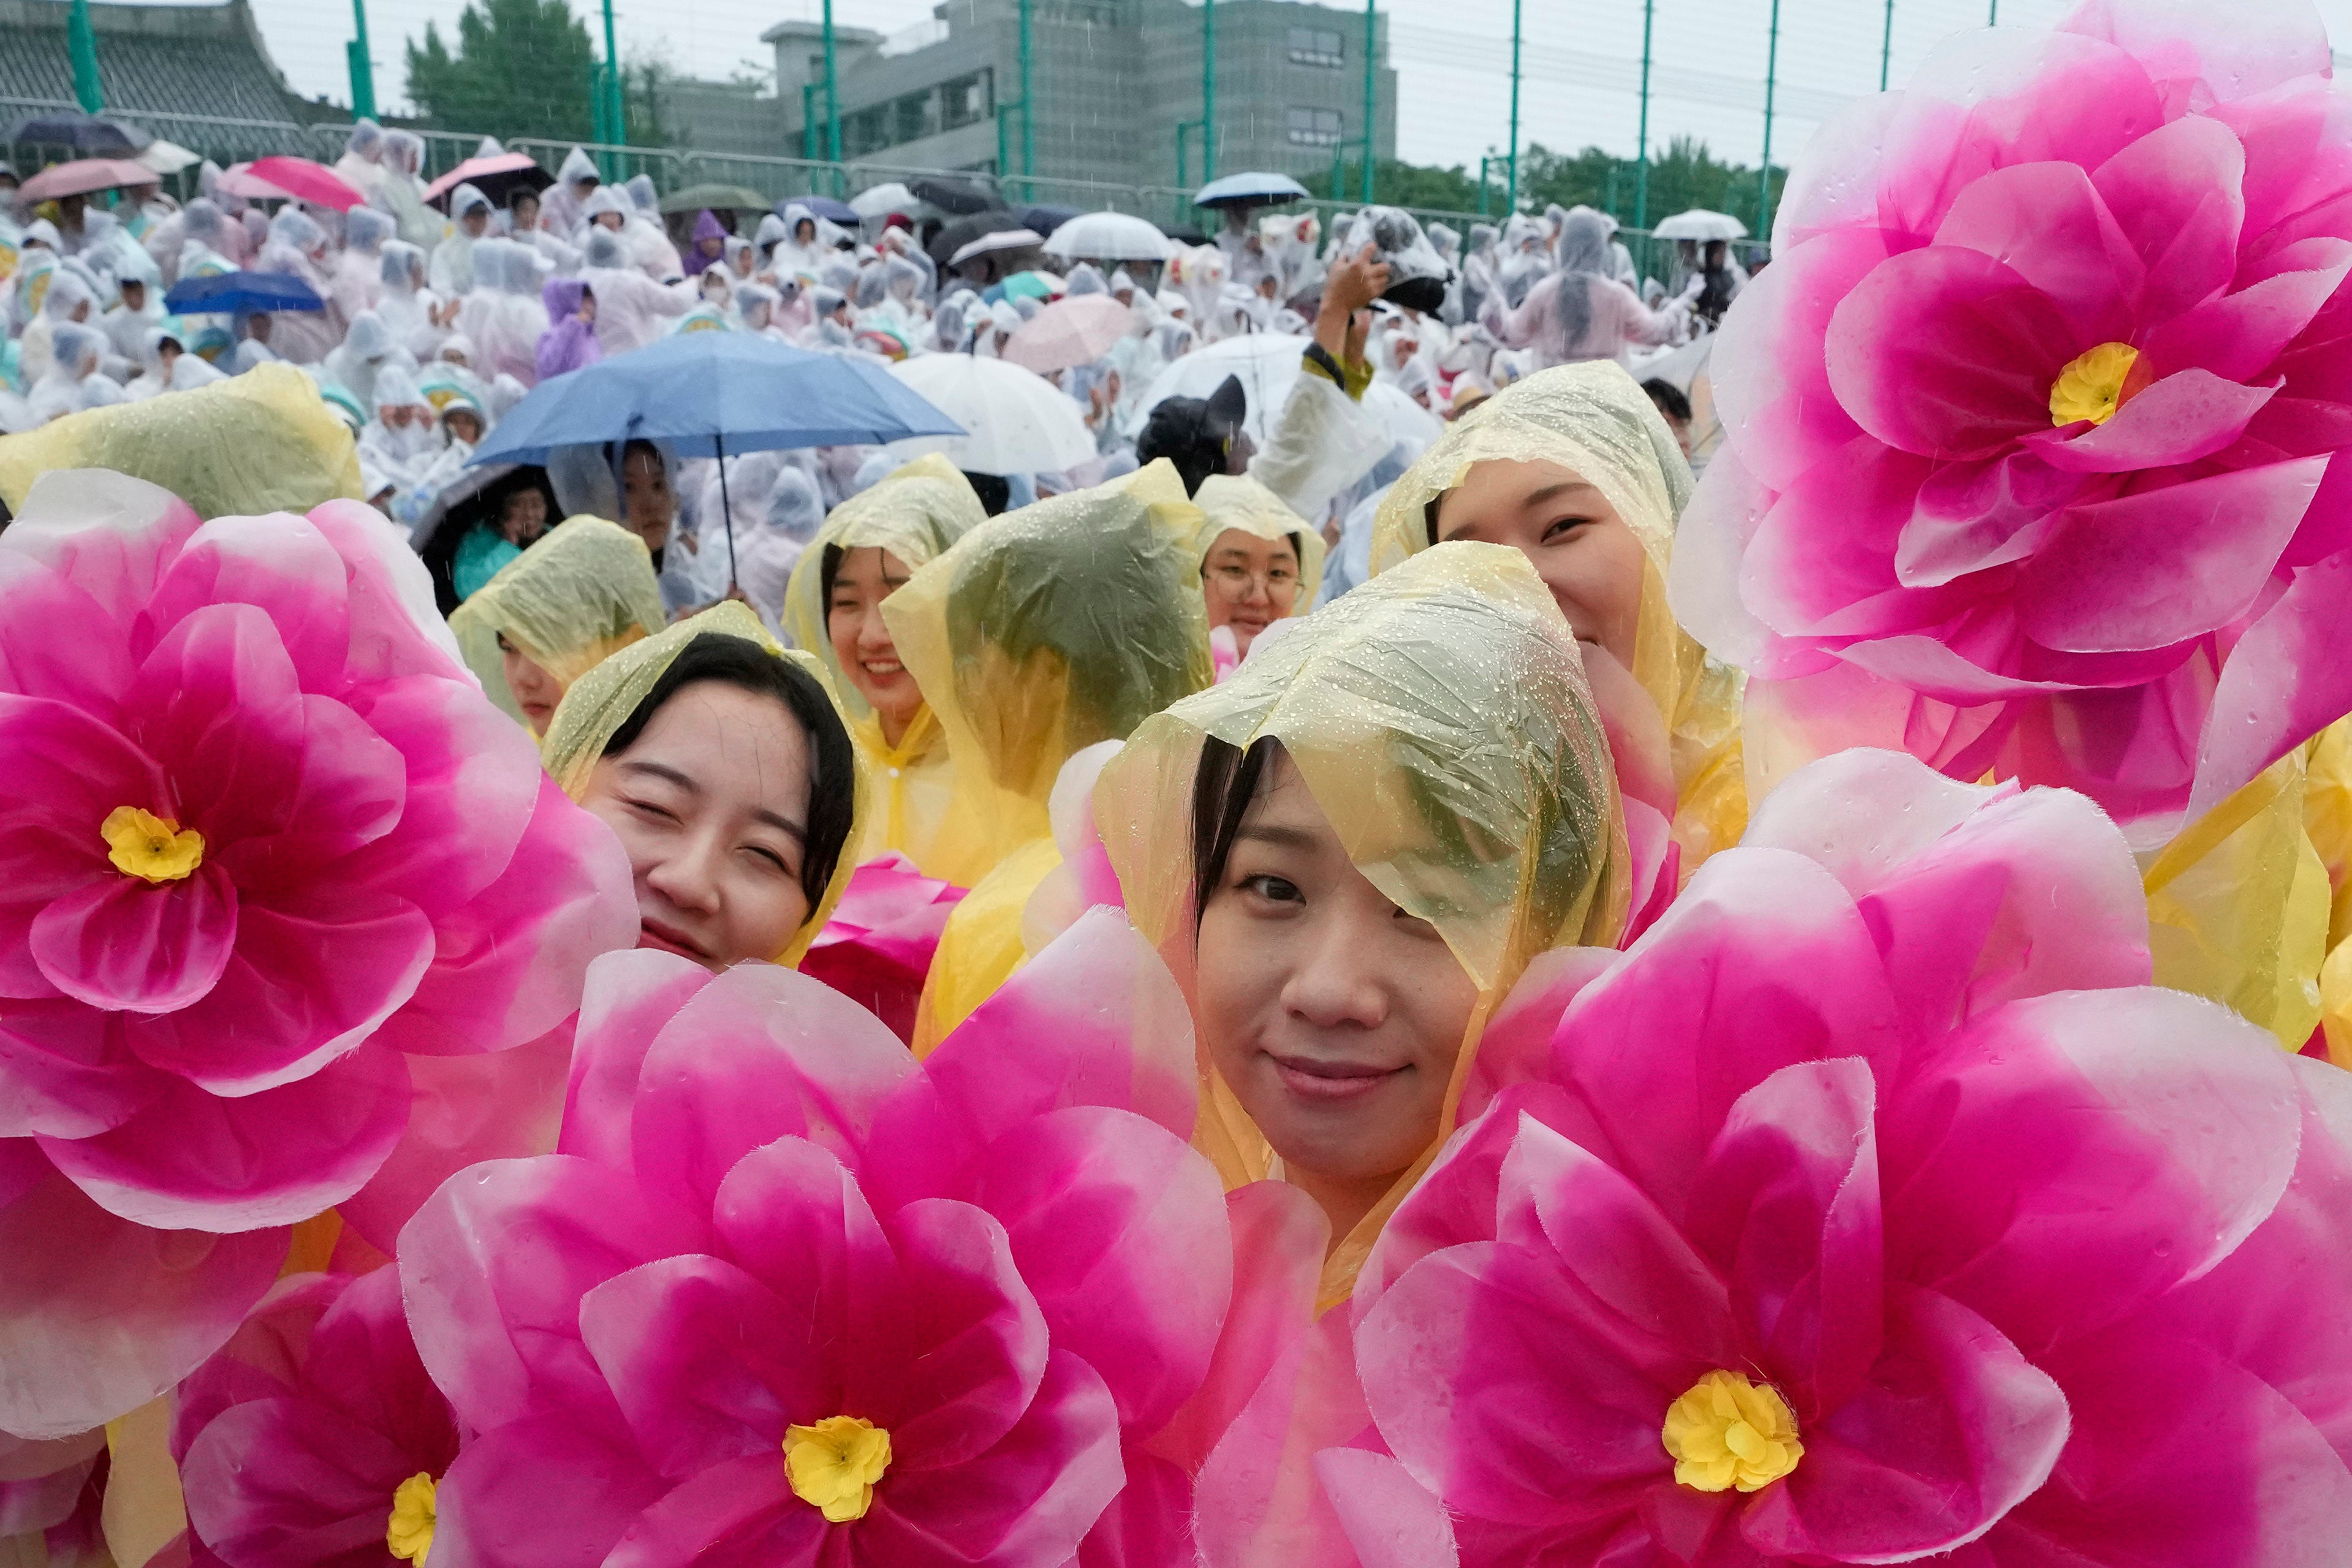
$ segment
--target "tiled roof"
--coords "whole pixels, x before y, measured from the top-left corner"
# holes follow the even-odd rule
[[[216,119],[286,121],[304,119],[268,57],[243,4],[220,5],[92,5],[101,84],[108,112],[186,115]],[[75,97],[66,27],[70,6],[64,0],[0,0],[0,99],[20,100],[0,113],[21,115],[24,99],[69,105]],[[247,157],[266,152],[289,151],[286,135],[247,128],[206,126],[199,120],[143,120],[157,133],[200,151]]]

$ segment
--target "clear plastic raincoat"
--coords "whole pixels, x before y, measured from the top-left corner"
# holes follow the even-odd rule
[[[785,589],[782,618],[787,635],[826,664],[849,718],[849,728],[876,793],[875,811],[856,852],[861,862],[896,850],[912,859],[924,874],[969,887],[993,864],[991,841],[967,822],[961,833],[948,829],[956,789],[948,745],[937,716],[928,705],[913,719],[896,747],[887,744],[877,717],[841,669],[828,632],[824,570],[828,552],[878,547],[913,572],[940,556],[986,518],[981,501],[961,474],[943,456],[932,455],[910,462],[835,507],[801,557]]]
[[[1047,801],[1064,763],[1087,745],[1125,737],[1152,714],[1211,683],[1212,666],[1194,542],[1202,519],[1171,465],[1160,460],[1114,483],[1045,500],[978,525],[885,601],[882,611],[904,665],[914,674],[947,737],[955,786],[955,831],[974,833],[992,865],[947,923],[926,988],[914,1046],[924,1052],[986,998],[1024,959],[1020,918],[1032,891],[1061,860],[1052,837]]]
[[[1392,903],[1433,925],[1479,989],[1434,1135],[1424,1152],[1349,1236],[1333,1239],[1319,1296],[1326,1304],[1344,1297],[1381,1228],[1450,1135],[1490,1019],[1538,955],[1559,946],[1611,946],[1619,939],[1629,904],[1628,847],[1609,751],[1574,635],[1525,557],[1505,547],[1458,542],[1425,552],[1344,597],[1270,643],[1232,679],[1149,720],[1104,770],[1095,793],[1095,818],[1137,928],[1159,948],[1190,995],[1195,986],[1192,817],[1195,774],[1206,738],[1239,747],[1276,737],[1357,867]],[[1229,1189],[1280,1174],[1279,1159],[1213,1066],[1204,1043],[1199,1057],[1202,1109],[1193,1141],[1217,1166]]]
[[[583,515],[558,525],[501,569],[448,617],[467,663],[497,706],[522,723],[504,677],[499,635],[568,688],[595,665],[622,648],[664,630],[667,619],[648,552],[638,536],[607,520]]]
[[[552,717],[541,748],[545,769],[575,802],[582,799],[607,743],[694,639],[706,632],[746,639],[775,657],[810,671],[830,694],[833,686],[822,665],[811,654],[781,647],[748,606],[730,600],[677,623],[656,635],[626,645],[589,670],[570,688]],[[854,856],[842,854],[823,895],[774,963],[796,968],[836,907],[855,868]],[[857,843],[867,803],[863,773],[853,776],[855,795],[849,843]]]
[[[1377,512],[1370,560],[1375,575],[1396,567],[1432,544],[1429,506],[1482,461],[1548,461],[1568,467],[1599,488],[1638,538],[1645,557],[1632,675],[1655,705],[1668,732],[1675,800],[1673,828],[1685,881],[1710,853],[1737,842],[1746,825],[1747,801],[1740,746],[1741,678],[1712,660],[1676,622],[1667,602],[1666,583],[1675,523],[1694,487],[1690,471],[1671,433],[1632,376],[1612,361],[1589,361],[1538,373],[1486,401],[1450,426],[1391,489]]]

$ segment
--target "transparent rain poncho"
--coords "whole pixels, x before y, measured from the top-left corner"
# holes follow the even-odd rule
[[[667,622],[648,552],[638,536],[605,519],[582,515],[558,525],[509,562],[454,611],[448,620],[467,663],[498,706],[522,723],[504,677],[500,633],[526,657],[569,687],[602,661],[622,648],[662,631]]]
[[[1305,616],[1313,607],[1320,586],[1327,547],[1319,530],[1307,521],[1265,486],[1245,476],[1213,475],[1204,479],[1192,498],[1205,518],[1195,546],[1196,559],[1203,564],[1221,534],[1235,529],[1269,543],[1288,541],[1298,554],[1298,584],[1290,616]]]
[[[881,607],[901,660],[916,678],[946,735],[954,780],[951,832],[970,835],[989,869],[948,922],[927,986],[914,1044],[922,1052],[994,991],[1024,957],[1020,919],[1031,892],[1057,863],[1047,801],[1063,765],[1076,752],[1099,741],[1123,739],[1153,713],[1210,684],[1213,671],[1194,544],[1202,518],[1171,465],[1161,460],[1112,483],[1045,500],[988,520],[917,573]]]
[[[1093,810],[1133,921],[1192,994],[1195,983],[1192,817],[1195,774],[1207,738],[1244,749],[1262,738],[1277,738],[1358,869],[1392,903],[1434,926],[1479,992],[1429,1146],[1327,1260],[1320,1299],[1344,1297],[1381,1228],[1450,1135],[1489,1019],[1537,956],[1560,946],[1612,946],[1629,907],[1628,846],[1607,746],[1573,633],[1524,556],[1505,547],[1457,542],[1422,554],[1340,599],[1276,639],[1225,684],[1189,698],[1147,722],[1101,774]],[[1229,1190],[1280,1173],[1277,1155],[1213,1066],[1205,1041],[1198,1055],[1202,1104],[1193,1141],[1216,1165]]]
[[[937,716],[928,704],[913,717],[896,747],[886,742],[879,720],[841,668],[828,632],[824,567],[828,551],[878,547],[913,572],[939,557],[987,518],[981,502],[961,473],[942,455],[929,455],[905,465],[836,507],[799,559],[785,591],[782,620],[787,634],[827,666],[849,718],[850,731],[877,796],[873,819],[856,852],[861,862],[894,850],[910,857],[924,873],[968,888],[993,864],[991,838],[975,831],[947,831],[955,789],[949,748]]]
[[[774,657],[806,669],[831,695],[835,689],[822,664],[806,653],[781,648],[749,606],[730,600],[670,626],[655,636],[627,644],[589,670],[573,684],[552,716],[540,751],[545,770],[575,802],[583,799],[607,743],[693,640],[707,632],[748,640]],[[855,856],[844,851],[823,894],[785,948],[772,961],[796,968],[839,903],[855,866]],[[853,776],[854,803],[848,845],[858,842],[867,804],[863,774]]]
[[[331,498],[363,499],[356,449],[350,429],[326,404],[311,379],[291,365],[269,363],[183,394],[145,400],[66,416],[37,431],[0,439],[0,497],[12,509],[20,507],[35,478],[52,468],[106,468],[147,480],[185,501],[205,518],[282,511],[303,513]]]
[[[1540,372],[1490,398],[1452,424],[1389,491],[1376,513],[1370,563],[1375,575],[1396,567],[1431,545],[1429,507],[1481,462],[1549,462],[1569,467],[1601,491],[1641,543],[1644,562],[1632,675],[1655,705],[1668,732],[1676,804],[1673,825],[1685,881],[1714,852],[1737,842],[1747,823],[1747,801],[1740,746],[1741,677],[1710,659],[1673,617],[1665,588],[1676,521],[1692,491],[1694,479],[1671,432],[1633,377],[1614,363],[1594,361]]]

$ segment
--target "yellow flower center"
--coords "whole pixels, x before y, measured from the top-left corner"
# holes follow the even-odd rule
[[[155,884],[184,879],[194,873],[203,861],[203,836],[194,829],[181,830],[176,822],[134,807],[121,806],[110,812],[101,825],[100,833],[110,848],[110,860],[120,871]]]
[[[2084,420],[2099,426],[2111,418],[2126,400],[2126,384],[2139,354],[2130,344],[2112,341],[2099,345],[2076,357],[2063,368],[2051,388],[2049,405],[2053,426],[2063,427]]]
[[[394,1491],[385,1540],[391,1556],[414,1562],[420,1568],[424,1568],[433,1543],[436,1523],[436,1480],[429,1473],[420,1472],[402,1482]]]
[[[1740,1492],[1752,1492],[1792,1472],[1804,1454],[1793,1415],[1777,1390],[1733,1371],[1711,1371],[1668,1408],[1662,1442],[1675,1463],[1675,1480],[1700,1491],[1717,1492],[1736,1487]]]
[[[791,1426],[782,1445],[791,1488],[797,1496],[820,1509],[828,1522],[842,1523],[862,1519],[871,1506],[874,1488],[889,1467],[892,1458],[888,1433],[862,1418],[839,1415],[808,1426]]]

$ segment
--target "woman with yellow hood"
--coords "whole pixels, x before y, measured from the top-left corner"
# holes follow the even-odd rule
[[[1396,567],[1287,632],[1229,680],[1150,719],[1102,772],[1094,813],[1133,921],[1176,973],[1193,1011],[1201,1097],[1194,1143],[1216,1164],[1229,1189],[1275,1176],[1306,1191],[1329,1223],[1319,1301],[1343,1299],[1381,1228],[1453,1131],[1466,1089],[1491,1093],[1506,1053],[1480,1051],[1498,1008],[1539,956],[1555,947],[1614,946],[1628,915],[1630,857],[1608,748],[1571,629],[1520,553],[1492,545],[1446,544]]]
[[[637,946],[675,952],[716,971],[747,960],[797,967],[839,901],[851,872],[865,788],[847,731],[814,656],[781,648],[748,605],[730,600],[620,650],[574,682],[558,708],[541,748],[543,766],[565,793],[613,829],[630,859],[642,926]]]
[[[944,458],[934,455],[909,463],[835,508],[795,565],[786,588],[782,620],[793,643],[816,653],[831,673],[862,762],[878,799],[853,858],[860,863],[896,851],[912,860],[923,874],[969,888],[992,864],[985,843],[949,824],[954,790],[946,737],[914,676],[901,660],[879,606],[921,567],[943,553],[987,516],[969,481]]]
[[[1682,881],[1710,853],[1738,841],[1748,811],[1739,734],[1740,684],[1736,673],[1712,662],[1674,619],[1665,587],[1676,523],[1694,482],[1675,438],[1635,381],[1613,361],[1589,361],[1542,371],[1494,396],[1452,424],[1392,487],[1377,510],[1370,552],[1372,572],[1387,571],[1441,541],[1465,540],[1510,546],[1527,557],[1584,647],[1591,679],[1609,718],[1626,793],[1653,800],[1671,816]],[[1627,741],[1645,732],[1661,736],[1672,778],[1654,795],[1638,785],[1639,748]],[[1655,708],[1656,719],[1625,713],[1615,698],[1628,676]]]
[[[469,667],[495,703],[538,735],[543,735],[566,692],[583,674],[616,651],[663,630],[667,621],[649,553],[637,535],[602,518],[583,515],[562,523],[509,561],[452,612],[448,620]]]
[[[1213,644],[1217,632],[1223,630],[1234,643],[1230,655],[1221,649],[1216,656],[1221,665],[1245,658],[1255,638],[1276,622],[1307,614],[1312,609],[1321,580],[1326,544],[1320,534],[1266,486],[1244,476],[1211,475],[1192,495],[1204,517],[1198,542],[1202,586]]]
[[[915,1051],[923,1055],[993,992],[1023,960],[1022,915],[1031,894],[1059,862],[1047,802],[1064,763],[1088,745],[1124,738],[1150,716],[1210,684],[1212,672],[1196,543],[1202,518],[1171,465],[1161,460],[1114,483],[1058,497],[987,520],[918,571],[881,606],[897,650],[946,733],[955,787],[952,830],[981,847],[991,866],[949,919],[934,958],[916,1024]]]

